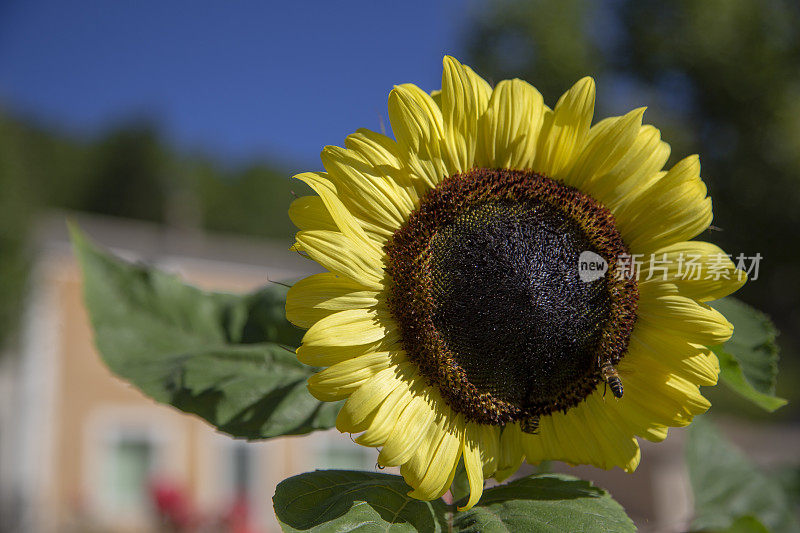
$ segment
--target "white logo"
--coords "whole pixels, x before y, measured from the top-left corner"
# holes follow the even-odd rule
[[[608,265],[605,259],[599,255],[591,251],[583,251],[580,255],[578,261],[578,271],[581,281],[588,283],[602,278],[608,270]]]

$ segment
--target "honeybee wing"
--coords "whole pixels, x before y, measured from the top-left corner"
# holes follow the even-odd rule
[[[617,374],[621,378],[625,376],[630,376],[635,374],[636,370],[628,365],[622,368],[615,366],[614,365],[614,369]],[[601,367],[602,369],[602,365],[598,365]]]
[[[636,370],[632,368],[626,367],[627,368],[620,370],[622,369],[617,368],[617,373],[622,379],[622,377],[634,375],[636,372]]]

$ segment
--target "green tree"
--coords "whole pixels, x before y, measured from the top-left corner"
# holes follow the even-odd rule
[[[288,207],[294,197],[293,190],[303,195],[307,189],[301,182],[293,182],[289,179],[290,173],[266,164],[254,164],[239,172],[223,174],[217,166],[207,162],[195,162],[191,174],[199,201],[204,226],[218,231],[242,233],[284,240],[288,240],[295,230],[288,217]]]
[[[175,179],[169,166],[169,156],[153,128],[147,125],[134,124],[111,132],[93,146],[87,170],[88,182],[85,186],[81,203],[77,208],[104,214],[157,221],[164,221],[167,196],[167,180]]]
[[[27,238],[30,220],[32,191],[26,178],[24,161],[20,156],[21,150],[20,139],[14,135],[9,123],[0,120],[0,259],[0,336],[0,357],[4,343],[9,339],[18,323],[29,265]]]

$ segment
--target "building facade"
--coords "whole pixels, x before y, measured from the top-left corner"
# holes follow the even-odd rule
[[[25,532],[98,531],[160,531],[184,527],[193,530],[266,532],[279,531],[270,503],[276,484],[286,477],[317,468],[375,468],[376,452],[353,445],[349,438],[335,431],[249,443],[221,434],[203,420],[147,398],[135,388],[112,374],[98,355],[83,300],[80,270],[70,247],[64,216],[53,216],[42,224],[18,353],[4,359],[2,446],[2,486],[6,527]],[[77,215],[73,220],[94,240],[122,257],[145,262],[180,275],[183,279],[204,289],[237,292],[251,290],[274,281],[296,278],[316,271],[314,263],[288,251],[286,243],[268,243],[181,233],[146,224]]]

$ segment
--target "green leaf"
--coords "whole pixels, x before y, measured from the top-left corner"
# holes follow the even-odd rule
[[[254,439],[304,433],[333,426],[340,404],[319,402],[308,393],[305,380],[316,370],[298,362],[291,348],[299,342],[300,332],[284,318],[285,287],[274,285],[247,295],[206,292],[182,283],[176,276],[151,268],[122,261],[97,248],[72,227],[73,243],[83,271],[85,297],[99,353],[112,371],[158,401],[201,416],[220,430],[233,436]]]
[[[766,315],[736,299],[729,297],[713,302],[712,306],[722,313],[734,326],[733,337],[723,345],[710,347],[719,358],[721,371],[720,376],[722,382],[742,396],[768,411],[774,411],[787,403],[784,399],[774,396],[778,370],[778,347],[775,341],[778,333],[774,325]]]
[[[430,502],[419,501],[407,496],[409,489],[402,477],[385,474],[354,471],[330,470],[326,471],[318,470],[286,479],[277,486],[273,501],[275,511],[283,530],[287,532],[308,531],[317,533],[326,532],[341,532],[357,530],[364,533],[392,531],[401,532],[435,532],[446,531],[448,505],[441,499]]]
[[[485,491],[478,505],[467,511],[455,514],[453,531],[471,533],[501,531],[564,532],[615,532],[636,531],[635,526],[623,509],[607,492],[586,481],[569,476],[554,474],[543,474],[523,478]]]
[[[273,499],[275,511],[284,531],[337,532],[355,531],[366,532],[380,531],[463,532],[525,531],[562,532],[616,532],[635,531],[635,527],[622,508],[604,491],[587,482],[567,476],[549,474],[524,478],[505,485],[486,490],[479,504],[467,511],[456,512],[441,499],[430,502],[422,502],[406,496],[409,489],[402,477],[376,473],[329,470],[306,473],[285,480],[278,485]]]
[[[777,397],[772,394],[759,392],[749,383],[745,377],[744,372],[741,366],[734,356],[726,352],[721,346],[716,346],[711,348],[718,357],[720,365],[720,378],[727,386],[743,397],[762,408],[768,411],[772,412],[787,404],[787,400]]]
[[[791,532],[800,532],[800,526],[793,515],[791,504],[782,486],[753,466],[748,459],[719,433],[705,417],[698,417],[690,428],[686,454],[695,505],[695,518],[691,526],[698,530],[722,530],[735,526],[740,528],[748,522],[742,517],[752,517],[772,531]]]
[[[744,516],[735,520],[730,527],[723,531],[726,533],[770,533],[769,529],[765,526],[757,519],[751,516]]]

